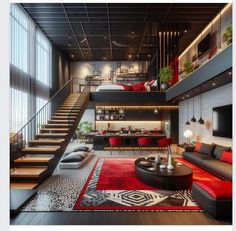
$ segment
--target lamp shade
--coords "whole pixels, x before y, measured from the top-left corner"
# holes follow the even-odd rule
[[[193,137],[193,132],[190,130],[185,130],[184,133],[184,137],[189,138],[189,139]]]

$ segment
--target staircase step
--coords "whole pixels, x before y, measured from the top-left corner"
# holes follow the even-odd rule
[[[52,154],[57,152],[60,148],[60,146],[52,146],[50,147],[29,147],[22,149],[22,152],[26,154],[49,154],[53,153]]]
[[[68,128],[70,127],[74,124],[68,123],[70,124],[64,124],[60,123],[62,124],[47,124],[46,123],[45,128],[56,128],[54,127]]]
[[[56,156],[52,155],[47,155],[49,156],[41,155],[36,155],[32,156],[26,155],[28,156],[24,156],[19,158],[15,160],[14,159],[14,163],[18,163],[23,164],[28,163],[26,164],[32,163],[36,163],[40,164],[42,163],[46,164],[44,163],[48,163]]]
[[[60,145],[66,140],[64,139],[41,139],[39,140],[33,140],[29,141],[29,143],[31,146],[34,145]]]
[[[72,116],[76,116],[79,114],[77,113],[72,112],[70,113],[71,112],[65,113],[61,113],[57,112],[53,114],[59,116],[57,115],[61,116],[59,115],[64,116],[68,116],[68,115]]]
[[[64,133],[69,131],[69,128],[43,128],[39,130],[41,131],[39,132],[43,133],[58,132],[63,132]]]
[[[75,121],[73,120],[48,120],[48,123],[51,124],[64,123],[72,123]]]
[[[78,117],[74,116],[52,116],[52,119],[63,119],[61,120],[70,119],[75,119]]]
[[[57,110],[73,110],[71,109],[76,110],[81,110],[82,107],[80,106],[72,107],[66,106],[62,106]]]
[[[44,133],[40,134],[36,134],[35,137],[38,138],[58,138],[65,137],[69,134],[65,133]]]
[[[13,182],[10,184],[10,188],[13,189],[33,189],[37,187],[38,185],[38,183],[32,182],[33,183],[29,182]]]
[[[46,172],[47,168],[48,167],[16,167],[18,168],[11,169],[10,177],[11,176],[13,178],[38,178],[43,174]]]
[[[81,111],[78,109],[60,109],[56,111],[58,112],[56,113],[71,113],[69,112],[77,113]]]

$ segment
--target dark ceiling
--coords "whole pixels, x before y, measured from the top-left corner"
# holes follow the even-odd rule
[[[57,47],[66,51],[69,57],[74,60],[150,60],[156,51],[155,47],[145,45],[150,39],[154,39],[158,32],[169,31],[173,30],[179,32],[179,52],[183,51],[187,46],[217,13],[224,7],[225,3],[127,3],[68,3],[64,4],[58,3],[25,3],[21,4],[24,8],[38,25]]]

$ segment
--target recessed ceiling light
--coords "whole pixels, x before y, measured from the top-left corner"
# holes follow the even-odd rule
[[[106,57],[103,57],[103,60],[106,60]]]
[[[232,72],[230,71],[227,73],[230,75],[232,75]]]
[[[217,84],[215,83],[213,81],[212,86],[215,86]]]
[[[184,30],[185,33],[187,33],[187,30]]]
[[[70,47],[71,45],[69,42],[68,46]]]
[[[151,56],[149,53],[148,55],[149,59]]]
[[[185,99],[185,97],[182,97],[182,99]]]
[[[130,54],[127,56],[130,58],[132,58],[132,55]]]
[[[186,97],[189,97],[189,95],[186,95]]]
[[[71,54],[71,58],[74,58],[74,54]]]
[[[108,36],[104,35],[104,39],[107,39],[107,37]]]

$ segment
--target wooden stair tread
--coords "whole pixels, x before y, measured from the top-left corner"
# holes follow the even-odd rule
[[[11,169],[11,174],[10,172],[11,177],[33,177],[31,178],[36,177],[36,178],[38,177],[47,170],[47,167],[34,167],[36,168],[30,167],[16,167],[18,168]]]
[[[73,120],[48,120],[48,122],[53,123],[72,123],[75,121]]]
[[[54,155],[49,155],[51,156],[27,156],[21,157],[13,161],[16,163],[47,163],[55,157]]]
[[[60,144],[66,140],[64,139],[42,139],[40,140],[32,140],[28,142],[31,143],[36,144],[41,143],[39,144],[45,143],[45,144],[49,143]]]
[[[57,112],[53,114],[57,116],[59,115],[64,116],[76,116],[79,114],[77,113],[72,112],[70,113],[71,112],[66,113],[65,111],[65,113],[61,112],[60,113]]]
[[[36,151],[41,152],[55,152],[61,147],[59,146],[53,146],[49,147],[28,147],[21,150],[24,152],[38,152]]]
[[[42,131],[52,131],[50,130],[57,131],[67,131],[70,129],[68,128],[43,128],[39,130]]]
[[[67,118],[71,119],[75,119],[78,117],[74,116],[52,116],[53,119],[67,119]]]
[[[68,135],[67,133],[43,133],[41,134],[36,134],[36,137],[52,137],[50,138],[55,137],[64,137]]]
[[[66,124],[60,123],[62,124],[47,124],[46,123],[45,128],[49,128],[60,127],[69,127],[73,125],[73,124],[70,123]]]
[[[10,184],[10,188],[13,189],[33,189],[37,187],[38,185],[38,183],[30,182],[13,182]]]

